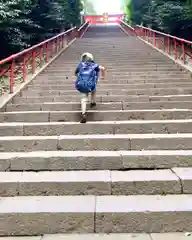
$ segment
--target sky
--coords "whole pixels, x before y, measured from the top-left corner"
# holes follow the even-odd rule
[[[102,13],[106,12],[110,14],[120,13],[121,11],[121,0],[94,0],[94,5],[96,10],[98,14],[104,14]]]

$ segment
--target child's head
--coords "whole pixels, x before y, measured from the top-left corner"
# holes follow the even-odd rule
[[[87,53],[83,53],[81,57],[81,61],[83,62],[87,61],[91,61],[89,62],[93,61],[93,55],[91,53],[85,52]]]

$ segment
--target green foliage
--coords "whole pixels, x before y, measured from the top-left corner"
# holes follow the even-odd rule
[[[30,46],[56,34],[63,30],[69,29],[72,26],[78,26],[80,23],[80,13],[82,10],[82,5],[81,0],[75,0],[72,8],[67,0],[0,0],[0,39],[2,47],[0,57],[2,58]]]
[[[165,32],[187,38],[192,40],[192,0],[132,0],[133,9],[132,14],[132,22],[135,24],[142,24],[149,27]]]
[[[84,11],[85,15],[95,15],[98,13],[96,11],[92,0],[82,0],[84,8]]]

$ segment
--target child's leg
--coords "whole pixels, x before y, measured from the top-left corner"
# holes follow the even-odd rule
[[[81,113],[82,111],[81,121],[79,122],[83,123],[86,123],[86,107],[88,100],[88,94],[82,94],[81,103]]]
[[[86,107],[88,100],[88,94],[82,94],[81,101],[81,108],[82,114],[83,116],[86,112]]]
[[[91,103],[96,103],[96,90],[93,92],[91,92]]]
[[[93,92],[91,92],[91,101],[90,106],[91,108],[96,106],[96,86]],[[99,80],[97,76],[96,85],[97,87],[98,80]]]

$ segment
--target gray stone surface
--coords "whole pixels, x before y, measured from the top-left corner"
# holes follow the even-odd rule
[[[151,236],[152,240],[191,240],[192,238],[192,234],[190,234],[188,235],[187,233],[181,232],[183,233],[162,233],[164,234],[160,233],[155,233],[151,234]]]
[[[192,193],[192,168],[188,167],[189,168],[174,168],[172,169],[180,179],[182,184],[183,189],[183,193]]]
[[[181,186],[178,177],[169,170],[154,170],[150,171],[142,170],[134,170],[130,171],[112,171],[111,173],[112,185],[112,194],[115,195],[123,195],[152,194],[177,194],[181,193]]]
[[[130,240],[134,239],[139,240],[187,240],[185,239],[190,240],[192,239],[192,235],[186,236],[188,235],[184,232],[180,233],[162,233],[142,234],[129,234],[121,233],[115,234],[117,233],[111,234],[95,234],[97,233],[91,234],[81,234],[83,233],[75,234],[47,234],[40,237],[33,237],[35,236],[27,237],[1,237],[0,239],[3,240],[90,240],[88,239],[95,240],[116,240],[117,238],[121,240]]]
[[[191,153],[192,153],[190,150],[183,151],[175,150],[161,151],[155,150],[152,150],[148,151],[130,151],[132,152],[121,151],[121,152],[123,163],[124,168],[132,168],[130,169],[139,168],[143,168],[148,169],[152,168],[153,169],[160,168],[167,169],[171,168],[175,166],[180,167],[192,167],[192,157]]]
[[[0,196],[14,196],[18,195],[23,196],[58,195],[107,195],[111,195],[111,184],[110,171],[73,171],[57,172],[54,171],[50,172],[2,172],[0,175]]]
[[[130,138],[131,144],[131,150],[190,150],[192,147],[192,139],[190,133],[188,136],[184,134],[173,134],[161,136],[164,134],[154,135],[156,134],[149,136],[142,135],[144,136],[134,136]]]
[[[95,199],[93,196],[85,196],[87,197],[79,196],[74,197],[69,196],[61,197],[55,197],[51,196],[49,197],[27,197],[1,198],[0,207],[0,213],[2,217],[0,219],[0,236],[13,235],[35,235],[50,234],[70,232],[87,233],[92,233],[94,230],[94,221]]]
[[[146,234],[59,234],[57,235],[47,235],[43,236],[42,240],[118,240],[116,239],[123,240],[133,240],[131,239],[140,240],[151,240],[150,236]],[[7,240],[6,238],[5,240]]]
[[[55,150],[57,149],[58,141],[57,137],[55,136],[48,136],[50,137],[42,136],[24,136],[26,137],[20,136],[14,136],[12,137],[0,137],[0,152],[26,152],[42,150],[46,151]]]
[[[27,112],[27,111],[25,112],[14,112],[4,113],[0,113],[0,122],[47,122],[49,118],[49,112],[39,112],[31,111]]]
[[[69,137],[67,136],[61,136],[59,139],[59,144],[58,142],[59,148],[60,150],[69,151],[76,151],[89,150],[87,151],[94,150],[105,150],[109,151],[124,150],[130,150],[131,146],[130,143],[129,138],[125,138],[115,135],[110,134],[112,135],[81,135]]]
[[[98,170],[119,169],[123,168],[122,158],[118,152],[92,151],[89,152],[85,151],[77,152],[79,151],[67,152],[63,151],[57,152],[54,151],[50,152],[36,152],[24,154],[14,154],[10,161],[10,166],[11,170],[94,170],[92,169]],[[7,164],[6,158],[1,161]]]
[[[191,195],[171,195],[163,196],[155,195],[147,196],[141,195],[139,196],[105,196],[97,197],[96,204],[96,222],[95,224],[97,233],[101,233],[142,232],[152,233],[153,232],[166,232],[189,231],[191,230],[192,214],[191,215],[192,207],[192,199]]]

